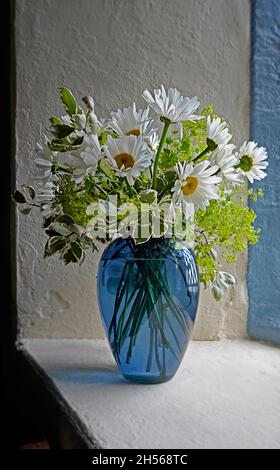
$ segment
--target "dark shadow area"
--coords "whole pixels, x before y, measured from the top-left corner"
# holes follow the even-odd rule
[[[16,449],[25,444],[46,439],[51,448],[84,448],[85,444],[76,431],[64,416],[63,411],[55,401],[43,383],[24,356],[15,347],[17,335],[16,272],[16,236],[15,209],[11,196],[15,186],[15,162],[16,140],[15,126],[16,112],[16,79],[14,29],[15,7],[14,0],[3,3],[3,8],[1,12],[2,26],[1,30],[3,49],[1,74],[2,108],[2,130],[1,191],[2,226],[1,263],[2,270],[1,327],[1,378],[3,395],[2,426],[3,433],[2,446],[4,450]]]

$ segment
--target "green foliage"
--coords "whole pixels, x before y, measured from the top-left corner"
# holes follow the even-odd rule
[[[48,145],[50,149],[51,150],[57,152],[65,152],[70,151],[77,150],[83,142],[83,137],[79,136],[76,136],[75,134],[71,134],[67,137],[63,138],[57,138],[51,141]]]
[[[217,146],[215,142],[206,138],[207,116],[216,117],[213,113],[212,107],[208,106],[200,113],[203,117],[193,122],[187,121],[182,124],[182,129],[172,123],[169,118],[161,116],[160,120],[165,124],[158,150],[154,155],[153,165],[136,178],[132,187],[125,177],[116,176],[115,171],[105,158],[100,157],[95,176],[84,175],[82,183],[76,183],[74,177],[75,172],[73,166],[64,158],[61,162],[59,154],[78,150],[83,143],[84,134],[78,131],[84,130],[87,134],[97,134],[100,144],[105,145],[109,133],[114,139],[119,136],[114,132],[99,129],[94,111],[94,100],[90,97],[82,98],[86,106],[86,112],[79,106],[72,92],[67,87],[60,87],[60,96],[64,109],[68,116],[67,125],[60,117],[51,116],[49,131],[52,139],[48,144],[49,149],[58,154],[52,155],[51,172],[58,177],[53,179],[54,197],[51,201],[52,215],[44,219],[44,228],[48,237],[44,253],[45,257],[57,254],[65,264],[82,262],[84,258],[84,250],[88,248],[96,249],[96,246],[85,230],[89,222],[94,224],[94,217],[100,216],[96,204],[101,198],[105,202],[111,194],[116,196],[119,208],[121,204],[133,203],[139,210],[141,203],[155,205],[156,203],[169,202],[172,198],[172,190],[178,177],[174,167],[179,162],[196,163],[207,159],[209,155]],[[231,275],[220,270],[222,260],[231,263],[235,262],[237,254],[245,249],[248,243],[253,244],[257,242],[259,231],[252,226],[256,216],[255,211],[243,205],[246,192],[241,187],[233,188],[230,196],[227,190],[230,185],[226,183],[218,183],[219,200],[212,200],[205,211],[198,210],[195,214],[194,227],[195,252],[202,282],[211,284],[214,297],[219,300],[225,290],[236,281]],[[23,192],[17,190],[13,195],[14,200],[22,205],[20,210],[24,214],[28,214],[33,206],[43,207],[42,197],[37,205],[34,201],[36,197],[34,187],[23,185]],[[192,232],[184,216],[182,220],[175,220],[170,230],[175,237],[175,228],[182,228],[182,238],[188,240],[193,238]],[[253,191],[250,187],[248,197],[255,202],[262,196],[262,190]],[[126,223],[125,218],[130,216],[126,205],[122,212],[118,211],[118,220]],[[159,216],[161,230],[159,236],[167,230],[162,211]],[[134,236],[136,243],[144,243],[147,239],[140,239],[141,231]],[[141,219],[134,216],[133,223],[140,228]],[[87,208],[91,205],[98,214],[94,214]],[[106,234],[102,241],[110,240]],[[105,215],[101,208],[101,219]],[[215,249],[220,253],[220,261]]]
[[[32,186],[28,185],[25,185],[25,187],[31,199],[34,200],[34,199],[36,195],[35,190]]]
[[[20,212],[24,215],[27,215],[31,212],[32,208],[33,207],[25,207],[21,209],[20,208]]]
[[[222,257],[227,263],[234,263],[236,260],[236,255],[246,249],[248,243],[255,244],[258,240],[259,229],[255,229],[253,225],[256,215],[254,211],[238,202],[234,201],[233,196],[227,195],[222,199],[216,200],[212,200],[205,211],[198,210],[195,216],[195,224],[197,228],[196,237],[196,251],[198,264],[201,272],[201,281],[208,282],[213,280],[218,269],[218,265],[215,259],[211,255],[211,247],[216,246],[221,247]]]
[[[13,198],[15,202],[22,204],[22,203],[26,203],[26,199],[24,195],[24,194],[17,190],[13,193]]]
[[[89,239],[86,235],[81,233],[81,229],[75,222],[73,218],[64,214],[54,218],[45,219],[44,227],[46,231],[46,233],[49,237],[46,243],[44,253],[44,257],[52,256],[57,253],[60,255],[60,259],[66,264],[73,263],[81,263],[84,259],[84,249],[88,248],[91,246],[93,250],[97,249],[93,241]]]
[[[73,116],[72,115],[77,113],[77,105],[75,97],[69,89],[65,87],[60,87],[59,92],[60,90],[60,94],[61,100],[64,106],[65,110],[69,116]]]
[[[82,191],[78,192],[76,184],[71,175],[67,174],[63,174],[58,176],[57,190],[55,196],[55,205],[62,205],[63,213],[73,218],[78,225],[85,227],[89,219],[86,213],[87,207],[93,200],[86,191]]]
[[[75,129],[75,128],[70,126],[63,123],[61,124],[54,124],[51,126],[50,131],[56,140],[57,139],[63,139],[71,134]]]
[[[251,187],[247,192],[249,198],[255,203],[259,200],[258,199],[263,197],[263,190],[260,188],[259,187],[257,191],[254,191]]]
[[[173,167],[176,165],[177,161],[185,161],[190,162],[200,153],[207,147],[206,137],[206,116],[212,113],[212,109],[210,105],[202,111],[201,115],[205,117],[193,122],[187,121],[183,123],[183,135],[181,140],[169,137],[166,140],[166,146],[161,154],[160,163],[160,168],[164,171]]]

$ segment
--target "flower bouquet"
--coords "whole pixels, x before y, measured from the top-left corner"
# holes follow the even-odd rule
[[[236,283],[234,276],[222,269],[222,264],[236,263],[236,255],[258,240],[259,230],[252,225],[257,214],[246,206],[247,195],[255,201],[262,196],[261,190],[247,189],[246,181],[252,182],[266,177],[267,151],[253,142],[244,142],[237,150],[225,121],[214,114],[211,105],[198,112],[200,104],[197,98],[184,97],[175,87],[167,90],[162,86],[151,93],[146,89],[142,96],[149,106],[138,110],[135,104],[112,113],[107,120],[97,117],[93,97],[84,96],[82,107],[68,88],[60,87],[60,95],[65,114],[50,118],[50,126],[38,143],[34,162],[38,172],[33,185],[23,185],[22,190],[14,192],[14,199],[21,204],[21,213],[28,214],[34,206],[40,209],[47,238],[44,253],[45,258],[56,254],[66,264],[83,262],[86,249],[96,250],[101,243],[107,244],[101,259],[98,276],[99,302],[107,335],[114,355],[125,376],[133,380],[155,382],[167,380],[174,375],[182,359],[195,318],[200,284],[210,285],[215,299],[219,300],[228,288]]]

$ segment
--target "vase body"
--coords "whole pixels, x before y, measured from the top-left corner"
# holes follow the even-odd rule
[[[98,275],[98,295],[100,311],[112,352],[119,367],[125,377],[130,380],[142,383],[160,383],[171,379],[177,371],[186,350],[194,324],[197,309],[199,293],[199,276],[193,252],[182,242],[175,243],[165,239],[152,239],[148,242],[136,245],[131,238],[119,238],[111,243],[104,251],[100,261]]]

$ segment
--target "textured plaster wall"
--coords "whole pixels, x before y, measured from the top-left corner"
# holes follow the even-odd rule
[[[255,338],[267,340],[280,344],[280,303],[279,280],[280,252],[279,248],[280,230],[280,221],[279,217],[280,205],[279,189],[280,181],[280,143],[279,139],[280,119],[280,19],[280,0],[255,0],[253,6],[253,30],[252,39],[253,43],[252,72],[253,79],[252,88],[252,123],[251,130],[252,138],[266,146],[269,154],[268,177],[259,184],[263,188],[265,197],[259,201],[257,206],[258,224],[263,230],[259,244],[250,249],[248,280],[250,303],[248,326],[249,335]]]
[[[60,84],[68,85],[78,97],[91,93],[95,96],[97,112],[105,116],[108,111],[129,104],[136,97],[141,104],[141,90],[162,84],[176,86],[188,95],[198,94],[204,104],[213,103],[217,112],[233,123],[232,131],[238,142],[248,137],[249,106],[250,0],[77,0],[16,0],[17,96],[17,177],[20,184],[32,178],[34,149],[40,128],[47,126],[47,117],[60,112],[57,89]],[[18,217],[18,302],[20,317],[21,335],[27,337],[101,337],[103,333],[98,314],[95,287],[98,256],[90,256],[82,267],[65,267],[55,259],[43,260],[44,235],[40,227],[40,217],[34,213],[27,218]],[[194,335],[195,339],[215,339],[225,337],[241,337],[246,335],[247,302],[246,279],[247,257],[245,253],[240,258],[236,272],[239,284],[238,289],[218,305],[208,293],[202,292],[199,316]]]

